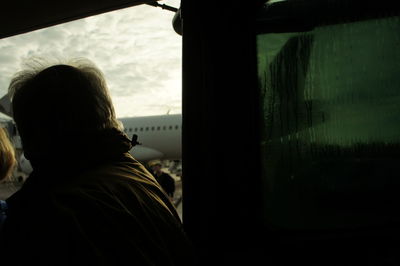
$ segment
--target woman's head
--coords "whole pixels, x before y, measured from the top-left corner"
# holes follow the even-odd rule
[[[9,139],[6,131],[2,128],[0,128],[0,181],[2,181],[10,177],[15,166],[16,162],[15,156],[15,152],[14,148]]]

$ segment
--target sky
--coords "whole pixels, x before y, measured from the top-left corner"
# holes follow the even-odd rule
[[[102,70],[105,75],[116,112],[118,118],[126,117],[181,113],[181,57],[182,37],[173,30],[172,24],[173,12],[156,7],[145,5],[141,5],[95,16],[3,39],[0,39],[0,97],[6,94],[9,83],[13,75],[23,68],[23,64],[32,57],[40,57],[61,60],[82,57],[89,59]],[[159,3],[179,7],[180,0],[166,0]]]

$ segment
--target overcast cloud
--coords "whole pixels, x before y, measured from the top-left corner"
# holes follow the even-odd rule
[[[171,113],[181,113],[181,36],[175,33],[172,27],[173,12],[146,5],[142,5],[96,16],[0,40],[0,97],[5,94],[12,75],[21,69],[23,63],[27,58],[34,57],[56,58],[63,59],[82,57],[88,58],[96,64],[105,74],[118,117],[153,115]],[[179,0],[161,1],[174,7],[179,7]]]

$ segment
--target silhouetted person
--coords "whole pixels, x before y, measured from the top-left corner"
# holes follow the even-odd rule
[[[160,162],[153,162],[149,164],[151,165],[150,166],[154,176],[158,182],[170,198],[172,199],[174,195],[175,189],[175,180],[169,174],[162,171],[162,166]]]
[[[85,265],[191,265],[192,259],[190,244],[183,230],[178,214],[151,174],[127,152],[131,149],[131,142],[123,132],[115,116],[114,110],[105,81],[100,71],[88,61],[77,61],[70,65],[58,65],[21,72],[11,81],[9,90],[12,100],[13,115],[21,138],[26,158],[30,160],[33,170],[19,191],[7,199],[8,206],[7,217],[4,224],[3,244],[0,248],[2,265]]]

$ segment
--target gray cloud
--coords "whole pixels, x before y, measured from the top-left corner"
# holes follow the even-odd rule
[[[173,13],[159,8],[144,5],[104,14],[9,38],[0,40],[0,96],[6,93],[7,87],[11,77],[20,67],[22,62],[32,56],[63,58],[85,57],[93,61],[105,74],[118,116],[162,114],[168,111],[175,112],[180,112],[181,100],[181,37],[173,31],[172,22]],[[178,6],[178,1],[165,1],[166,4]]]

